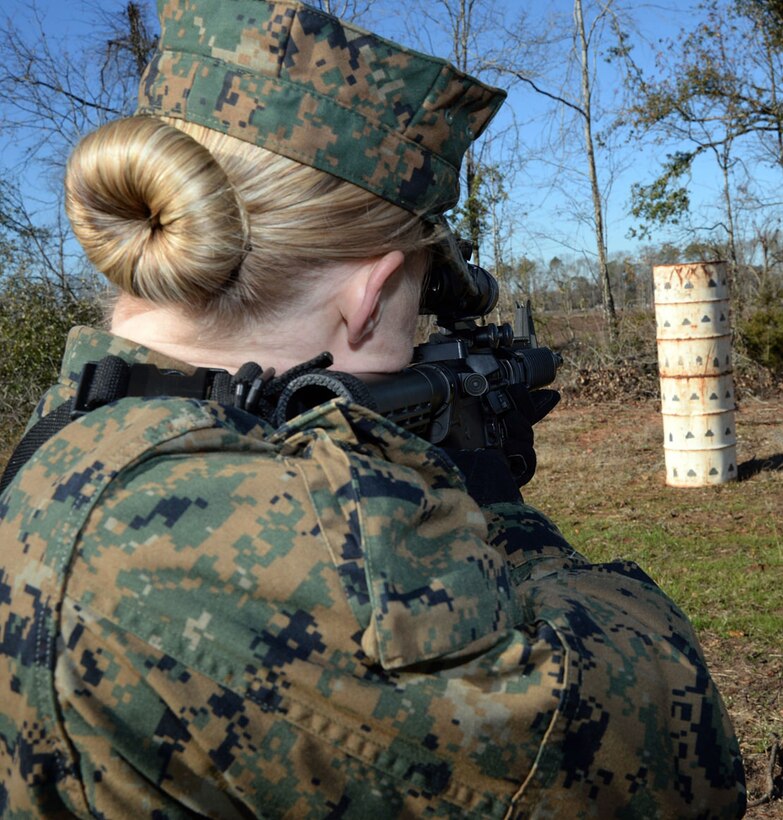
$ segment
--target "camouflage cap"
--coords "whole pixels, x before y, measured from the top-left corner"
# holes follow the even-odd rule
[[[505,92],[483,84],[444,61],[402,47],[309,6],[288,0],[157,0],[162,32],[157,52],[141,80],[138,112],[180,118],[212,128],[342,178],[422,217],[433,217],[456,205],[459,193],[459,166],[470,143],[480,135],[505,98]]]

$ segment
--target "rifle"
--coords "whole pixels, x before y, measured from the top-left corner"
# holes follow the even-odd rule
[[[292,381],[282,396],[277,412],[286,420],[331,397],[342,395],[354,398],[408,430],[433,443],[454,449],[502,449],[508,434],[503,418],[514,406],[508,390],[518,384],[530,391],[537,391],[552,383],[563,360],[559,353],[538,345],[530,303],[516,304],[514,326],[476,323],[495,308],[498,298],[498,283],[487,270],[466,261],[459,275],[449,263],[436,266],[430,274],[420,313],[434,313],[439,330],[414,349],[413,363],[397,374],[360,374],[358,378],[367,390],[362,400],[341,373],[331,382],[328,373],[314,379],[306,375]],[[535,396],[536,421],[545,416],[559,400],[559,393],[548,389]]]

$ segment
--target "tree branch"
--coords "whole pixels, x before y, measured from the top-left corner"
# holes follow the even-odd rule
[[[502,74],[509,74],[526,83],[532,87],[535,92],[562,104],[574,110],[583,117],[586,117],[586,112],[579,106],[559,96],[539,87],[533,80],[517,71],[494,63],[482,63],[481,69],[490,69]]]
[[[118,116],[122,116],[123,112],[118,109],[108,107],[85,99],[59,86],[54,85],[41,80],[37,80],[29,78],[25,78],[25,82],[34,86],[41,86],[62,95],[71,101],[85,107],[94,109],[109,114]]]
[[[780,742],[777,738],[773,741],[770,753],[767,772],[767,789],[766,793],[756,800],[748,802],[748,807],[757,807],[768,803],[781,796],[781,792],[777,789],[775,781],[775,770],[779,755],[781,760],[781,766],[783,766],[783,750],[781,747]]]

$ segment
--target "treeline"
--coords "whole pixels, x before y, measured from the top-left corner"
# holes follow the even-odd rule
[[[762,242],[743,244],[739,247],[744,262],[732,268],[727,261],[726,248],[701,243],[648,245],[636,254],[610,256],[607,267],[616,310],[614,333],[610,333],[604,310],[603,293],[595,265],[586,257],[553,257],[547,261],[524,258],[495,271],[501,283],[501,300],[493,320],[504,321],[513,314],[514,304],[531,300],[543,343],[561,350],[566,360],[559,378],[560,387],[570,396],[590,399],[647,398],[658,396],[657,353],[653,277],[653,266],[699,262],[722,262],[730,272],[735,381],[743,394],[761,396],[776,394],[783,388],[783,246],[775,235]]]
[[[539,310],[552,311],[586,310],[602,306],[602,287],[594,264],[589,257],[553,256],[547,261],[524,258],[492,269],[503,284],[508,307],[514,299],[529,298]],[[653,266],[705,262],[727,262],[726,249],[718,245],[690,243],[681,247],[670,243],[647,245],[636,253],[615,254],[608,258],[608,276],[618,309],[652,309],[654,304],[653,287]],[[743,259],[758,261],[740,262],[732,272],[730,283],[733,310],[737,318],[744,319],[761,309],[780,305],[783,300],[783,234],[767,239],[766,244],[748,243]]]

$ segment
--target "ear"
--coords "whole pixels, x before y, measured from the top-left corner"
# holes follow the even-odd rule
[[[358,268],[350,280],[346,297],[342,302],[341,311],[347,326],[348,340],[351,345],[356,345],[372,333],[379,321],[384,307],[384,288],[395,273],[403,266],[405,258],[403,252],[395,250],[375,259],[369,261]]]

